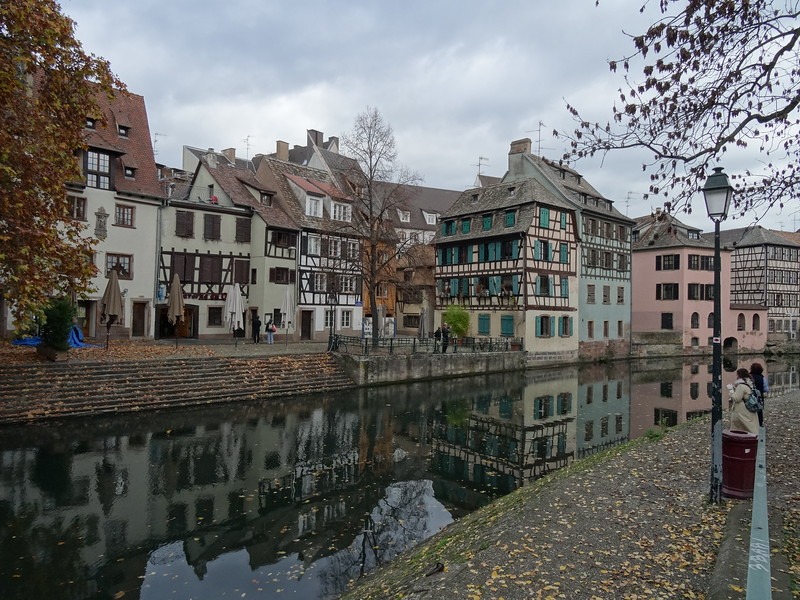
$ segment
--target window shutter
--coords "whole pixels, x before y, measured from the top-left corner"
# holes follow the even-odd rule
[[[674,269],[676,270],[680,270],[680,255],[676,254],[675,256],[674,254]]]
[[[551,328],[550,335],[551,337],[555,337],[556,333],[555,329],[556,323],[554,318],[550,318],[550,330]]]
[[[289,282],[293,284],[296,283],[296,270],[292,269],[290,270],[289,271]]]
[[[569,317],[569,336],[573,336],[573,317]]]
[[[534,243],[534,259],[538,261],[541,257],[541,243],[539,240],[535,240]]]
[[[466,263],[469,263],[468,264],[473,262],[473,247],[470,243],[466,248]]]
[[[486,260],[486,245],[482,243],[478,245],[478,262],[485,262]]]
[[[661,299],[662,295],[662,288],[661,284],[656,284],[656,299],[659,300]]]
[[[326,238],[322,238],[320,242],[320,256],[325,257],[329,256],[328,255],[329,247],[329,240]]]
[[[662,269],[662,263],[661,256],[657,256],[655,257],[656,261],[656,265],[655,268],[657,271]]]
[[[515,273],[512,277],[512,291],[515,296],[518,295],[519,289],[519,276]]]
[[[274,283],[276,279],[276,270],[273,266],[269,268],[269,273],[268,278],[269,282]]]
[[[535,321],[535,333],[536,337],[542,337],[541,328],[541,318],[540,316],[536,316]]]
[[[251,235],[250,218],[240,218],[242,217],[236,219],[236,242],[247,243],[251,241]]]

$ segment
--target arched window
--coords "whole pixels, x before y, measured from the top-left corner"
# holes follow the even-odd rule
[[[714,313],[712,312],[713,313],[709,313],[707,321],[707,327],[713,329],[714,325]]]
[[[700,328],[699,327],[700,318],[699,313],[695,312],[691,314],[691,328],[694,329]]]
[[[738,317],[737,318],[737,330],[740,331],[744,331],[746,326],[746,321],[745,317],[743,313],[739,313]]]
[[[760,331],[760,317],[758,314],[754,314],[752,320],[752,330],[755,331]]]

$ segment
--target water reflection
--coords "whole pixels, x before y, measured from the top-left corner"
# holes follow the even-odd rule
[[[1,429],[0,443],[0,598],[212,598],[283,592],[305,598],[335,598],[353,580],[495,497],[575,460],[639,436],[655,426],[676,424],[711,410],[709,361],[659,360],[655,362],[619,363],[426,383],[275,402]],[[771,389],[777,394],[799,386],[794,364],[767,363]],[[723,384],[733,380],[733,373],[725,372]]]

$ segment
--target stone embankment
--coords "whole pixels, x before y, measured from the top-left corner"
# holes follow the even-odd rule
[[[323,391],[332,391],[351,388],[354,384],[331,355],[323,353],[269,356],[182,358],[154,361],[86,362],[0,366],[0,423],[9,424],[72,416],[101,415],[269,398]]]

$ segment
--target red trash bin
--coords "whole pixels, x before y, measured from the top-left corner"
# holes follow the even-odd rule
[[[758,444],[758,435],[738,430],[724,430],[722,436],[722,492],[724,496],[743,499],[750,499],[753,495],[756,457]]]

